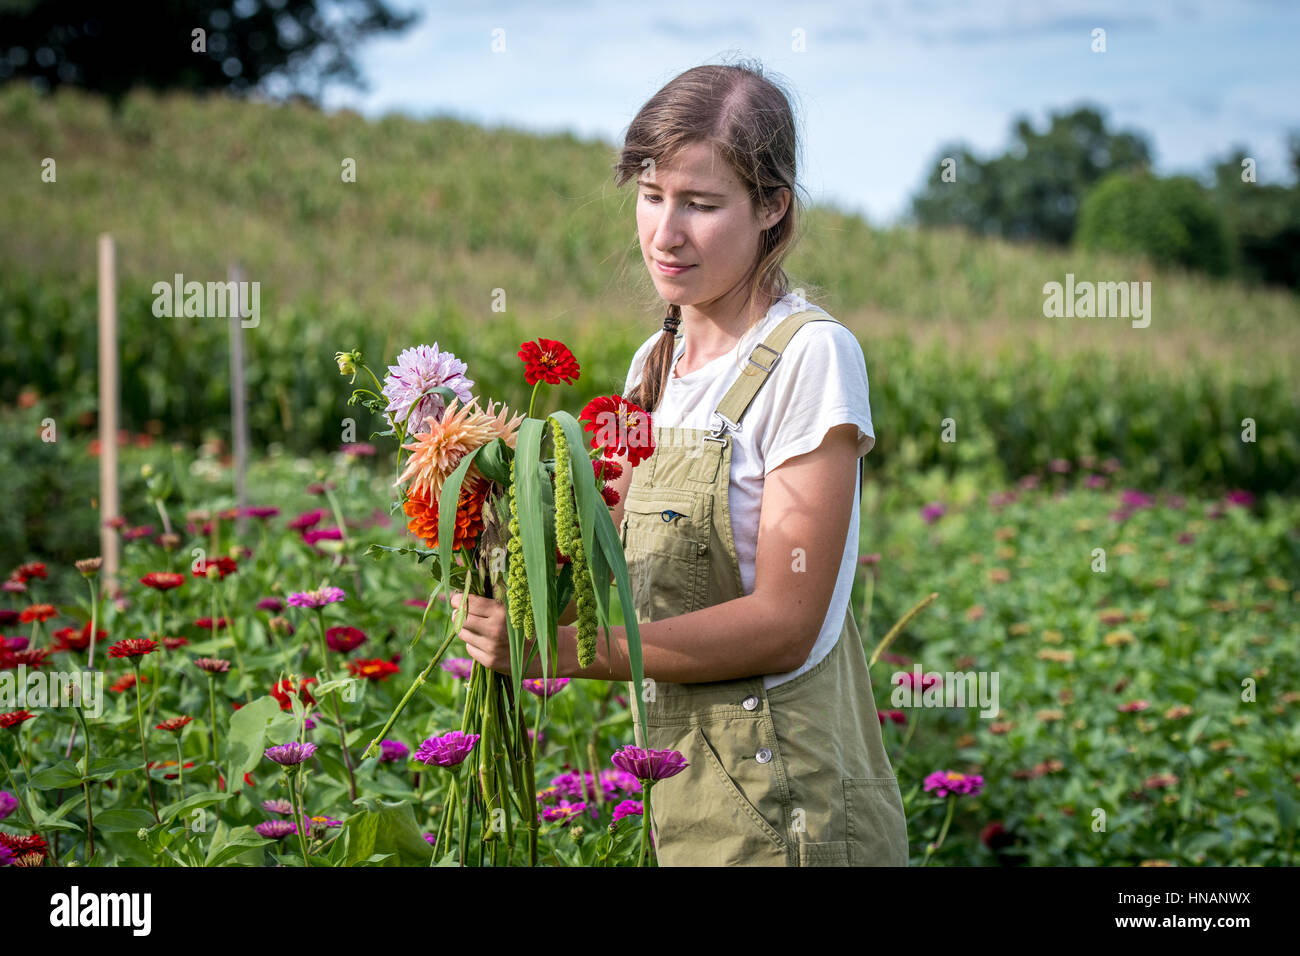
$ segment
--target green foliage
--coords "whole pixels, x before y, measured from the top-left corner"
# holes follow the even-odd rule
[[[1023,115],[1013,122],[1013,140],[1006,153],[983,161],[959,144],[944,144],[937,153],[925,189],[913,199],[913,214],[922,226],[963,226],[977,234],[998,236],[1014,240],[1043,240],[1064,245],[1073,235],[1081,197],[1107,174],[1148,164],[1150,148],[1141,134],[1108,132],[1102,113],[1087,106],[1070,112],[1052,112],[1048,129],[1040,134]],[[956,160],[951,174],[945,182],[944,173],[946,159]]]
[[[1222,217],[1206,190],[1189,177],[1156,178],[1145,172],[1134,174],[1117,173],[1102,181],[1084,198],[1076,240],[1083,249],[1142,255],[1162,266],[1178,266],[1219,276],[1227,274],[1232,266],[1232,249]]]

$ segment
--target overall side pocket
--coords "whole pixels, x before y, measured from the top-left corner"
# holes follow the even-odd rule
[[[849,864],[855,866],[907,866],[909,854],[905,812],[896,776],[863,778],[846,778],[842,780],[847,827]]]

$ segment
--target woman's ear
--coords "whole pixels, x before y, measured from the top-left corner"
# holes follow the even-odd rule
[[[762,224],[764,230],[768,229],[781,221],[787,211],[791,196],[789,187],[780,187],[773,195],[766,207],[765,214]]]

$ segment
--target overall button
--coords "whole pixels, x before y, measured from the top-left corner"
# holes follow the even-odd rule
[[[702,543],[698,544],[698,553],[702,554],[706,553],[707,549],[707,545]]]
[[[765,764],[771,761],[772,757],[771,749],[766,748],[761,748],[756,754],[756,760],[761,764]]]
[[[742,707],[747,710],[751,711],[757,708],[759,704],[759,699],[755,696],[751,695],[742,700]]]

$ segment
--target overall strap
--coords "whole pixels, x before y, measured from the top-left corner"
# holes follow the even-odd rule
[[[792,314],[778,324],[763,342],[754,347],[740,376],[720,401],[714,414],[731,431],[737,431],[745,414],[794,334],[808,322],[817,321],[839,321],[822,312],[806,310]],[[720,433],[722,426],[716,426],[713,432]]]
[[[751,404],[795,333],[806,324],[813,321],[838,321],[824,312],[805,310],[792,314],[778,324],[762,343],[755,346],[743,371],[720,401],[712,417],[722,423],[715,425],[710,433],[711,437],[719,438],[724,431],[736,431]],[[865,479],[865,455],[859,458],[859,487]]]

